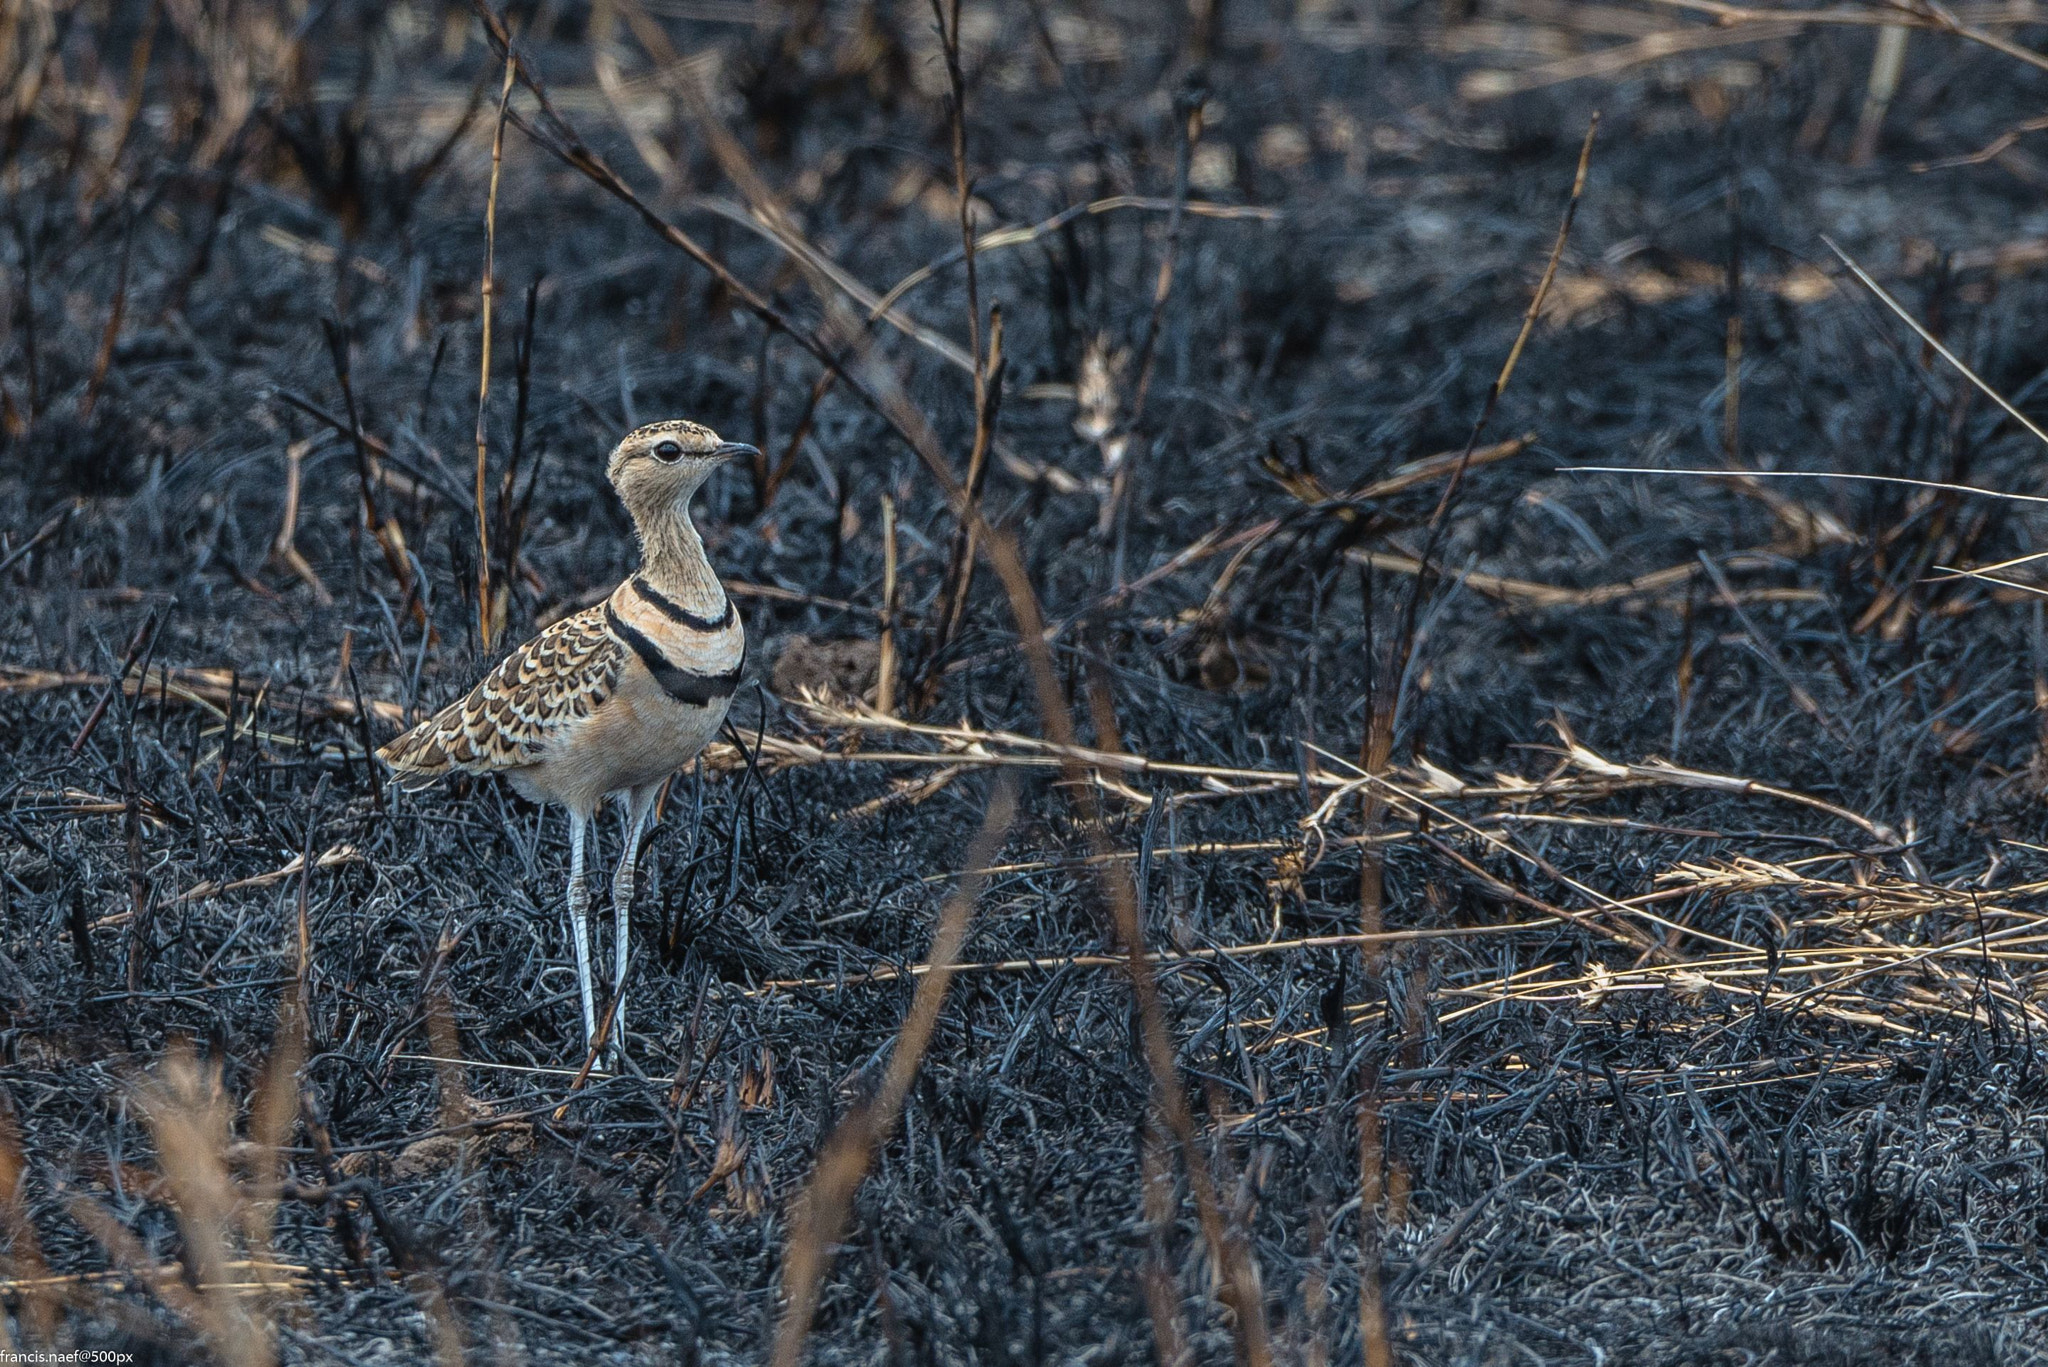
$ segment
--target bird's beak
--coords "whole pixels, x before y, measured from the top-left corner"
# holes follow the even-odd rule
[[[711,451],[711,458],[722,462],[743,456],[751,458],[758,458],[762,455],[758,448],[750,444],[738,442],[723,442]]]

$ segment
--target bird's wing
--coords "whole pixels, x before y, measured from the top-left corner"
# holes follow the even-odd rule
[[[539,761],[576,723],[589,716],[614,690],[626,661],[626,650],[608,628],[602,604],[555,622],[502,660],[467,696],[378,751],[408,786],[424,785],[451,771],[478,773],[522,767]]]

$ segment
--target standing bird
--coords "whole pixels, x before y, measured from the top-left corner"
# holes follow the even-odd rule
[[[607,460],[606,476],[633,518],[643,565],[601,603],[557,621],[508,655],[466,696],[378,751],[406,789],[422,788],[450,773],[505,773],[522,796],[568,810],[571,860],[567,894],[587,1052],[597,1034],[589,939],[586,849],[594,816],[607,797],[619,796],[625,845],[612,885],[615,932],[613,988],[617,1004],[609,1041],[614,1065],[622,1059],[629,920],[637,858],[662,783],[696,757],[720,728],[745,664],[744,629],[708,558],[687,505],[715,468],[737,455],[759,455],[754,446],[724,441],[704,425],[678,419],[639,427],[620,441]]]

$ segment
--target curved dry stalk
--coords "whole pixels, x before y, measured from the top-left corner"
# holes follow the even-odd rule
[[[876,1151],[892,1134],[936,1025],[984,878],[984,871],[1004,842],[1015,815],[1015,788],[1006,781],[995,790],[957,889],[941,911],[924,970],[875,1096],[848,1114],[821,1146],[810,1183],[793,1211],[783,1270],[784,1306],[770,1362],[775,1367],[799,1367],[816,1308],[819,1288],[849,1216],[852,1199]]]

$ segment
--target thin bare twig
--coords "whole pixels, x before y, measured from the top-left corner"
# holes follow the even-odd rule
[[[2048,433],[2030,419],[1958,357],[1873,278],[1869,273],[1832,239],[1823,234],[1822,239],[1865,287],[1912,329],[1919,338],[2038,440],[2048,446]]]

